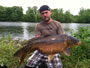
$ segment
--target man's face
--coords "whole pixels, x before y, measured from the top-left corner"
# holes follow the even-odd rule
[[[47,22],[50,20],[51,16],[51,11],[47,10],[43,11],[40,13],[40,14],[43,20]]]

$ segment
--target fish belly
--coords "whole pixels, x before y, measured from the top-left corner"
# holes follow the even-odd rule
[[[59,53],[63,51],[65,47],[63,43],[55,43],[51,44],[41,44],[43,45],[39,46],[39,50],[43,53],[48,54],[52,54]]]

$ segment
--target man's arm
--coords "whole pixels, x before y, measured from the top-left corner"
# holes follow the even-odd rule
[[[62,28],[62,24],[59,22],[58,21],[57,28],[57,34],[64,34],[64,29]]]
[[[38,23],[35,27],[35,37],[40,37],[41,34],[40,29],[40,27]]]

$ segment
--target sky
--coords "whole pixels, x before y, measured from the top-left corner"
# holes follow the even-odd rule
[[[74,14],[72,15],[77,15],[79,13],[80,9],[80,8],[89,9],[90,9],[90,0],[0,0],[0,6],[6,6],[4,7],[8,6],[6,7],[18,6],[22,6],[23,10],[24,8],[24,14],[27,9],[27,7],[30,7],[37,6],[38,8],[42,5],[47,5],[52,9],[58,8],[58,9],[62,8],[64,11],[64,12],[68,10],[69,12],[70,10],[70,13]]]

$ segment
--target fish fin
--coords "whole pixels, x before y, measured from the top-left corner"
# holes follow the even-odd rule
[[[70,56],[70,48],[68,48],[63,51],[63,52],[66,56]]]
[[[54,59],[54,54],[50,54],[49,56],[48,54],[48,60],[49,62],[52,61],[53,57]]]

